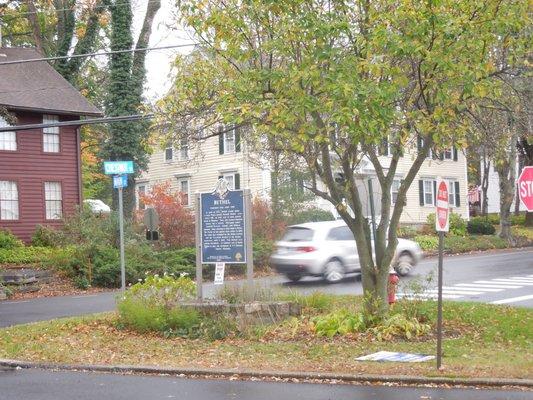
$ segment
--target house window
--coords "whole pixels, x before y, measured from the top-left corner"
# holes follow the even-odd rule
[[[16,132],[12,131],[5,132],[0,132],[0,150],[11,151],[16,151],[17,149]],[[7,127],[11,125],[0,116],[0,127]]]
[[[43,151],[45,152],[56,153],[60,151],[60,140],[59,127],[51,127],[43,128]],[[45,124],[58,122],[58,116],[52,115],[43,115],[43,123]]]
[[[146,185],[138,185],[137,188],[137,205],[139,210],[144,210],[146,207],[142,198],[146,193]]]
[[[167,148],[166,147],[164,157],[166,162],[170,162],[173,161],[173,148],[171,147]]]
[[[180,161],[187,161],[189,158],[189,148],[188,141],[185,137],[185,139],[181,139],[180,143],[180,147],[179,154]]]
[[[233,129],[229,131],[224,133],[224,154],[236,153],[235,152],[236,148],[235,143],[235,130]]]
[[[62,218],[62,197],[61,182],[44,182],[45,196],[45,212],[47,220],[56,220]]]
[[[401,183],[401,182],[402,181],[394,179],[391,186],[391,198],[392,204],[396,204],[399,190]]]
[[[236,190],[240,189],[240,174],[238,173],[225,173],[222,175],[218,177],[220,178],[224,178],[228,184],[228,189],[231,190]]]
[[[434,181],[432,180],[424,180],[423,183],[423,191],[424,205],[434,205]]]
[[[419,137],[418,138],[418,151],[421,152],[424,146],[424,142],[425,142],[423,138]],[[428,153],[426,158],[431,159],[433,159],[433,150],[431,149],[429,149]]]
[[[19,207],[18,192],[17,183],[12,181],[0,181],[0,220],[19,220]]]
[[[460,207],[460,200],[459,181],[449,180],[448,182],[449,204],[450,207]]]
[[[178,179],[178,184],[179,190],[182,195],[182,204],[186,206],[190,205],[190,179],[186,178],[180,178],[182,179]]]
[[[451,148],[447,149],[445,149],[443,153],[443,158],[446,160],[452,160],[453,158],[453,149]]]

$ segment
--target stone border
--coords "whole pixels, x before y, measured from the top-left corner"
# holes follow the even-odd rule
[[[509,387],[509,386],[533,389],[533,379],[485,378],[460,378],[393,375],[349,374],[337,373],[303,372],[290,372],[226,369],[176,368],[145,366],[117,365],[89,365],[61,364],[41,362],[32,362],[4,359],[0,359],[0,367],[24,369],[39,369],[69,371],[105,372],[109,373],[175,375],[186,377],[235,377],[243,379],[261,378],[266,379],[295,379],[305,381],[315,381],[324,380],[349,383],[369,384],[373,383],[377,384],[390,383],[410,385],[443,385],[469,387],[483,386],[488,387]]]

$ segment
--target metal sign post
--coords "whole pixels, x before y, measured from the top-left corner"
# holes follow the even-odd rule
[[[245,226],[246,238],[245,236],[246,244],[246,253],[247,275],[247,284],[250,289],[253,284],[253,251],[252,228],[252,206],[251,193],[250,189],[244,189],[244,210]]]
[[[125,264],[124,239],[124,224],[123,201],[123,188],[128,186],[128,178],[127,174],[130,174],[134,172],[133,161],[104,161],[104,170],[105,174],[112,175],[113,187],[118,190],[119,220],[120,253],[121,284],[121,289],[124,293],[126,287]]]
[[[124,223],[123,218],[124,220],[123,213],[123,189],[121,185],[118,189],[119,215],[119,224],[120,246],[120,257],[121,279],[121,289],[124,293],[126,287],[125,276],[125,266],[124,243]]]
[[[196,277],[197,297],[198,301],[203,299],[202,283],[203,283],[203,275],[201,255],[202,250],[201,237],[201,215],[200,217],[201,209],[201,195],[198,191],[196,194],[196,202],[195,206],[196,212],[195,224],[196,248]]]
[[[435,217],[436,229],[439,235],[439,244],[438,248],[439,252],[438,259],[438,304],[437,327],[437,369],[440,369],[442,364],[442,327],[443,323],[442,318],[442,301],[443,279],[443,249],[444,233],[449,231],[449,193],[446,181],[439,178],[437,182],[436,205],[436,213]]]

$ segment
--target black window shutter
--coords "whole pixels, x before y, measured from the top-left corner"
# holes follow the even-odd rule
[[[224,140],[223,127],[221,126],[220,125],[218,129],[219,147],[219,153],[220,155],[224,154]]]
[[[235,190],[239,190],[240,188],[240,174],[238,173],[237,172],[234,176]]]
[[[458,152],[456,147],[454,146],[452,149],[453,155],[453,159],[454,161],[458,161]]]
[[[222,179],[223,177],[223,175],[219,175],[218,178],[218,179]]]
[[[444,160],[444,151],[440,151],[442,152],[439,152],[439,160],[442,161]]]
[[[460,193],[459,182],[457,181],[454,182],[455,186],[455,205],[456,207],[460,207]]]
[[[436,180],[433,180],[433,204],[436,205],[437,189],[437,184]]]
[[[424,182],[423,180],[419,180],[419,193],[420,205],[423,206],[424,206]]]
[[[241,150],[241,137],[240,128],[236,127],[235,130],[235,148],[236,152],[240,152]]]

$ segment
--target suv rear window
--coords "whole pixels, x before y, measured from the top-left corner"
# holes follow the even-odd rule
[[[314,234],[313,230],[307,228],[299,227],[289,227],[282,239],[282,241],[296,242],[301,241],[311,241]]]
[[[330,240],[334,241],[341,240],[348,240],[353,241],[354,239],[353,233],[351,231],[347,226],[343,226],[339,227],[336,227],[331,229],[328,235],[326,240]]]

